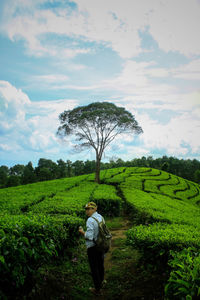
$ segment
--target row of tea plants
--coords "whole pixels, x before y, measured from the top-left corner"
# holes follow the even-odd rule
[[[164,262],[169,273],[169,279],[165,289],[166,296],[170,299],[192,299],[198,297],[200,285],[199,280],[199,273],[200,225],[200,192],[199,185],[163,171],[142,167],[127,168],[123,167],[101,171],[101,185],[94,183],[94,174],[85,175],[69,178],[37,183],[28,185],[4,189],[0,190],[0,271],[1,281],[0,285],[5,295],[11,287],[18,290],[23,287],[38,267],[45,263],[67,252],[70,257],[70,252],[79,240],[78,225],[85,225],[85,215],[84,206],[89,201],[95,201],[98,205],[98,211],[106,216],[118,216],[123,206],[125,207],[135,225],[127,232],[127,242],[140,251],[147,262],[155,266]]]
[[[0,284],[0,299],[10,293],[10,287],[12,287],[13,294],[15,290],[20,291],[31,279],[33,273],[43,264],[56,259],[56,257],[66,254],[70,256],[73,249],[77,244],[80,236],[78,232],[78,227],[85,224],[85,211],[84,206],[89,201],[95,201],[99,207],[99,211],[106,215],[119,215],[121,207],[121,198],[117,195],[115,187],[108,185],[99,185],[90,180],[93,175],[82,175],[82,176],[37,183],[0,190],[0,275],[1,279]]]
[[[169,274],[169,278],[165,288],[166,299],[198,299],[200,296],[200,257],[199,253],[200,247],[200,189],[199,185],[168,173],[150,168],[127,168],[124,172],[106,180],[107,183],[118,184],[122,192],[127,205],[127,211],[136,225],[127,232],[127,242],[142,253],[143,262],[159,269],[160,264],[164,266]]]

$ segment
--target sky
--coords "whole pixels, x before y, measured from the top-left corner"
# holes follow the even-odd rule
[[[78,160],[95,159],[94,150],[88,150],[78,153],[73,150],[74,140],[70,136],[63,142],[55,135],[59,124],[58,116],[61,112],[94,102],[111,102],[131,112],[143,130],[143,134],[118,136],[105,151],[103,161],[120,158],[128,160],[145,156],[162,157],[163,155],[172,156],[182,159],[200,159],[200,40],[199,36],[200,20],[200,0],[54,0],[0,0],[0,165],[12,166],[16,164],[26,164],[30,161],[36,166],[40,157],[56,161],[60,159],[73,161]]]

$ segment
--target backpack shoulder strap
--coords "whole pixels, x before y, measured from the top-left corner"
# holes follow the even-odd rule
[[[99,226],[100,222],[97,218],[91,216],[91,218],[93,218],[98,224]],[[103,223],[105,224],[105,220],[104,220],[103,216],[101,216],[102,218]]]
[[[98,224],[98,228],[100,224],[100,223],[97,218],[91,216],[91,218],[93,218]],[[93,237],[93,241],[96,245],[96,242],[94,238]]]
[[[99,222],[97,218],[93,217],[90,218],[93,218],[98,224],[98,226],[100,222]]]

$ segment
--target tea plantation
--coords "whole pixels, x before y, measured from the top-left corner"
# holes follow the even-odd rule
[[[1,279],[0,286],[1,290],[0,297],[5,299],[10,288],[18,290],[24,286],[38,267],[65,253],[70,253],[76,245],[79,238],[78,229],[79,225],[85,225],[85,216],[84,205],[89,201],[95,201],[98,205],[98,211],[106,216],[119,216],[123,210],[132,221],[133,226],[127,233],[127,243],[141,252],[144,261],[151,262],[155,267],[161,264],[168,264],[169,276],[165,286],[166,299],[194,299],[200,295],[200,268],[198,263],[200,259],[199,251],[200,247],[200,189],[199,185],[163,171],[155,169],[138,167],[127,168],[123,167],[101,171],[101,184],[95,184],[94,179],[94,174],[80,176],[32,184],[10,188],[0,190],[0,275]]]

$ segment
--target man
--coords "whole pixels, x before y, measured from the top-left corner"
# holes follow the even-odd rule
[[[102,285],[104,281],[104,253],[98,251],[95,242],[97,240],[98,232],[99,234],[99,229],[98,224],[96,220],[91,217],[93,217],[97,219],[100,223],[102,221],[102,217],[101,215],[97,213],[97,207],[96,203],[92,202],[90,202],[85,206],[86,214],[88,217],[86,224],[87,229],[85,233],[82,228],[79,228],[79,232],[83,235],[86,241],[86,243],[88,258],[92,276],[95,288],[90,288],[90,290],[93,294],[97,295],[101,295],[101,291]]]

